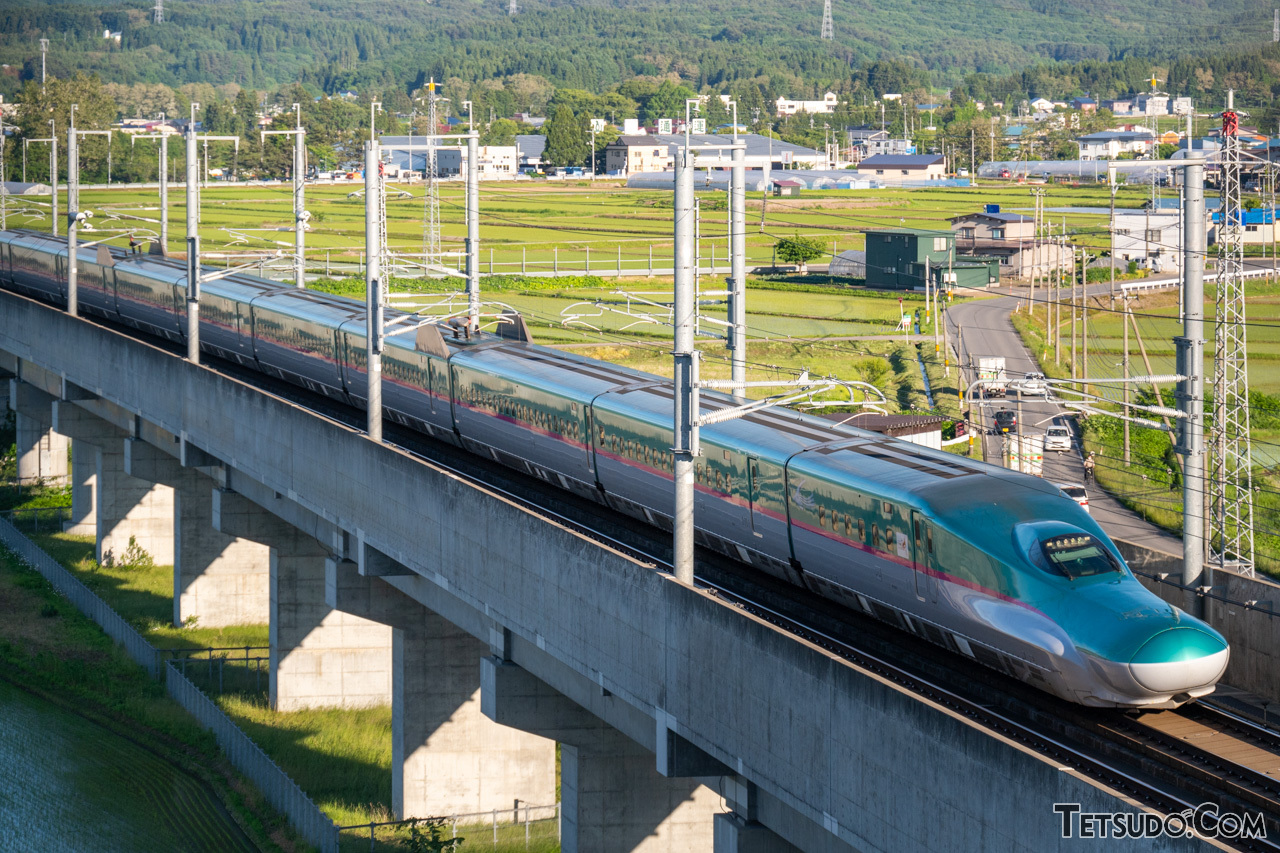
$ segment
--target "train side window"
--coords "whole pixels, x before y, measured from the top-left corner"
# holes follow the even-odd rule
[[[826,507],[819,504],[817,513],[820,527],[826,527]]]
[[[930,556],[934,555],[934,549],[932,531],[932,527],[926,524],[925,526],[926,538],[926,545],[927,551]]]
[[[877,524],[872,524],[872,536],[873,546],[875,550],[883,550],[882,547],[880,532]]]
[[[846,513],[843,517],[845,537],[852,537],[852,518]]]
[[[860,542],[866,542],[866,532],[864,519],[859,518],[857,522],[858,530],[858,537]]]

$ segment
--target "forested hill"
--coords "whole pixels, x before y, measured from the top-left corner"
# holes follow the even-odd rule
[[[1222,51],[1270,40],[1272,5],[1253,0],[905,0],[834,0],[835,42],[819,40],[823,0],[519,0],[520,14],[508,16],[508,0],[166,0],[164,23],[152,23],[153,0],[6,1],[0,11],[0,62],[11,66],[0,78],[0,94],[13,95],[23,78],[40,77],[39,37],[50,37],[49,72],[61,76],[83,69],[118,83],[236,83],[261,90],[298,80],[325,92],[409,87],[427,76],[474,81],[523,73],[542,76],[555,85],[599,91],[638,75],[677,74],[696,87],[761,77],[797,95],[818,91],[877,60],[897,60],[929,72],[934,85],[950,85],[974,70],[1000,75],[1048,60],[1112,59],[1135,53],[1170,58],[1183,54]],[[121,32],[120,44],[102,37],[105,30]]]

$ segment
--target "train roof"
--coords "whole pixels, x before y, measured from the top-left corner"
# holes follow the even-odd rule
[[[453,362],[500,374],[517,382],[544,388],[557,387],[567,396],[588,402],[599,394],[644,382],[653,383],[662,381],[656,377],[606,362],[527,343],[509,341],[501,344],[460,350],[454,356]]]

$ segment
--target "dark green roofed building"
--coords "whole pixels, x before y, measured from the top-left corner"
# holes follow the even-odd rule
[[[943,286],[949,271],[953,286],[960,289],[985,288],[999,281],[999,260],[994,258],[970,257],[957,258],[955,254],[955,234],[952,230],[898,228],[866,231],[866,282],[869,287],[892,289],[923,289],[927,269],[935,285]]]

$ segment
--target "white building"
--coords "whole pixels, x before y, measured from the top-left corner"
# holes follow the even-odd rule
[[[1102,131],[1075,138],[1080,147],[1079,153],[1082,160],[1092,160],[1115,159],[1119,154],[1130,152],[1144,154],[1150,152],[1156,140],[1149,131]]]
[[[802,112],[812,115],[817,114],[830,114],[835,112],[839,102],[836,94],[828,90],[822,100],[792,100],[779,97],[775,103],[776,114],[780,117],[790,116]]]
[[[1154,272],[1172,272],[1179,268],[1181,256],[1180,214],[1152,211],[1117,213],[1115,219],[1115,255],[1118,265],[1122,262],[1135,261]]]
[[[1139,114],[1150,116],[1170,114],[1170,97],[1163,93],[1144,93],[1138,95],[1136,99],[1136,110]]]
[[[1029,103],[1030,109],[1034,112],[1052,112],[1055,108],[1054,103],[1046,98],[1036,98]]]

